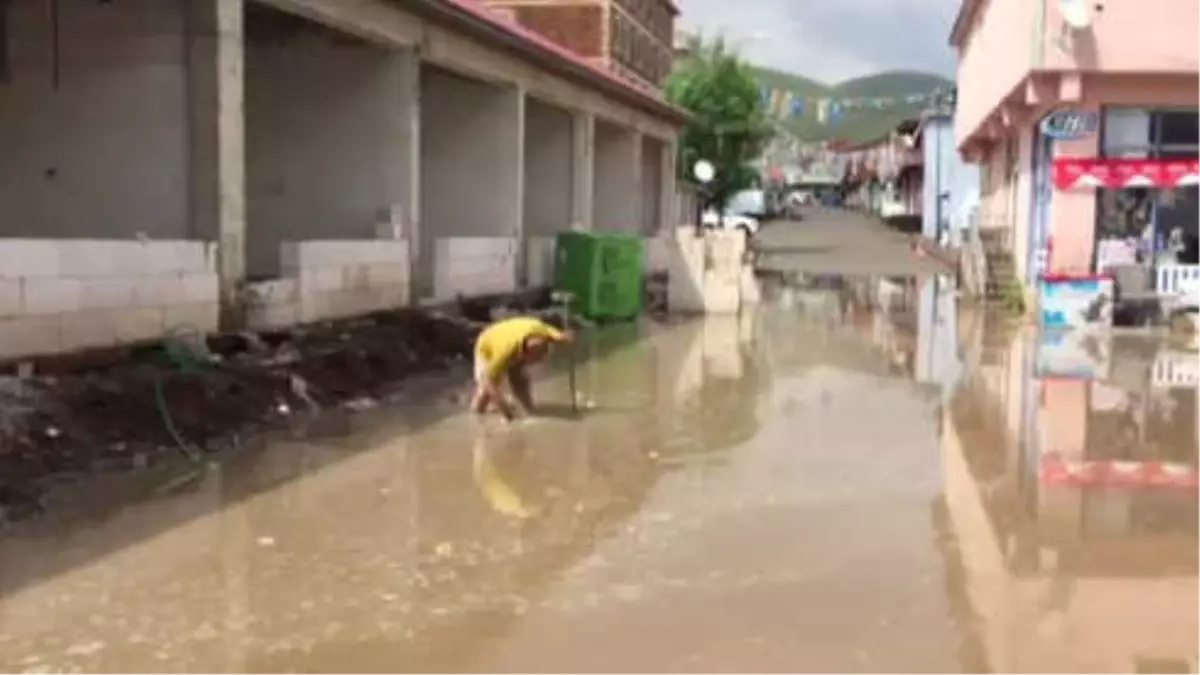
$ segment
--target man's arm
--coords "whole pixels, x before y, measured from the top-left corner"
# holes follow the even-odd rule
[[[561,330],[547,323],[543,323],[540,331],[544,337],[553,342],[560,343],[568,343],[573,341],[575,335],[574,330],[568,327]]]

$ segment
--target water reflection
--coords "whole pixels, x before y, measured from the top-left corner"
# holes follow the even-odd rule
[[[636,327],[614,325],[583,342],[578,386],[595,405],[577,420],[558,414],[510,429],[465,418],[454,401],[428,401],[363,417],[346,438],[285,441],[262,453],[242,456],[166,499],[113,506],[104,520],[33,522],[0,541],[0,582],[7,591],[0,602],[0,669],[11,671],[129,670],[282,671],[344,670],[367,671],[481,669],[486,650],[531,612],[562,612],[581,601],[555,588],[556,579],[624,529],[664,474],[688,466],[688,457],[726,452],[755,433],[762,382],[751,360],[755,352],[752,318],[675,326],[643,333]],[[565,376],[550,373],[538,392],[551,409],[570,401]]]
[[[943,446],[949,519],[965,575],[966,596],[992,669],[1004,672],[1141,672],[1156,668],[1193,670],[1197,651],[1197,440],[1195,383],[1179,370],[1195,367],[1195,354],[1176,353],[1167,343],[1144,336],[1026,331],[1010,331],[998,348],[986,348],[947,408]]]

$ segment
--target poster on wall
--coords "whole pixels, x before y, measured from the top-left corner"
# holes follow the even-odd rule
[[[1137,263],[1137,251],[1138,241],[1134,238],[1113,238],[1100,240],[1097,244],[1097,269],[1103,272],[1113,267],[1133,265]]]
[[[1106,276],[1047,276],[1041,278],[1039,289],[1042,327],[1048,329],[1064,329],[1088,327],[1109,327],[1112,323],[1113,297],[1113,280]]]
[[[1036,375],[1040,378],[1098,380],[1108,379],[1111,372],[1111,334],[1063,329],[1049,329],[1041,331],[1037,345],[1036,358]]]

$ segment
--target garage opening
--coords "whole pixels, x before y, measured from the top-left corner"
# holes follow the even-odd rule
[[[413,166],[405,116],[411,107],[404,84],[410,54],[376,45],[344,32],[250,1],[245,14],[245,125],[247,204],[246,266],[252,288],[251,324],[260,326],[312,321],[403,305],[408,299],[409,256],[406,242],[400,238],[396,214],[403,212],[406,186]]]
[[[523,212],[526,251],[523,281],[528,287],[542,287],[552,285],[555,234],[570,230],[572,211],[573,160],[572,135],[573,121],[570,111],[531,98],[526,101],[526,116],[524,140],[524,155],[525,167]]]
[[[415,278],[421,298],[440,300],[512,292],[516,284],[519,221],[523,203],[520,176],[523,95],[517,90],[474,79],[426,63],[421,66],[420,247]]]

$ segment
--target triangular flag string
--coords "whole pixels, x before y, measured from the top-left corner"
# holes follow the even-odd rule
[[[761,102],[766,113],[773,119],[788,119],[803,118],[813,114],[819,124],[836,124],[847,112],[868,109],[880,110],[892,107],[903,106],[954,104],[955,90],[938,89],[928,92],[920,92],[884,97],[855,97],[835,98],[827,97],[813,98],[801,96],[790,90],[764,85],[760,89]]]

